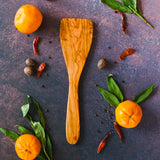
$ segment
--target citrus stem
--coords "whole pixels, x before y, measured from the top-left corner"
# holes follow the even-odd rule
[[[131,7],[129,5],[129,9],[131,9],[133,13],[146,23],[149,27],[153,28],[153,26],[140,14]]]

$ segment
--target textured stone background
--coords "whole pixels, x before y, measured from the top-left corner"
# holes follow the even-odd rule
[[[119,14],[115,14],[113,10],[102,4],[97,0],[34,0],[30,1],[24,0],[1,0],[0,11],[0,127],[7,128],[16,131],[15,125],[20,124],[29,127],[27,120],[23,119],[20,110],[21,105],[26,103],[26,95],[30,94],[40,103],[43,110],[48,109],[49,111],[45,116],[47,124],[50,129],[50,135],[54,145],[54,156],[56,160],[129,160],[158,160],[160,153],[159,145],[160,143],[160,109],[159,102],[160,92],[158,88],[160,81],[160,56],[159,52],[160,40],[160,16],[159,11],[160,5],[158,1],[143,0],[141,3],[144,15],[151,23],[154,27],[154,29],[149,28],[146,24],[134,15],[127,15],[128,23],[128,35],[123,35],[121,27],[121,18]],[[80,81],[79,90],[81,122],[81,136],[78,144],[74,146],[69,145],[65,139],[65,120],[68,89],[68,83],[67,72],[60,44],[59,35],[59,28],[60,20],[65,17],[88,18],[94,22],[94,35],[93,44],[89,55]],[[126,99],[131,99],[142,90],[154,83],[156,87],[152,95],[146,101],[141,104],[144,115],[142,121],[138,127],[134,129],[123,129],[123,133],[125,140],[123,144],[120,143],[119,137],[115,134],[111,137],[102,153],[98,155],[96,152],[97,146],[106,133],[113,129],[113,121],[109,120],[109,115],[103,111],[108,105],[94,86],[95,82],[105,88],[106,84],[105,76],[113,72],[118,83],[122,89]],[[35,4],[41,11],[44,16],[43,24],[38,31],[28,36],[17,31],[13,23],[15,14],[18,8],[27,3]],[[40,79],[25,76],[23,72],[25,65],[24,60],[29,57],[35,59],[37,63],[46,62],[48,66],[46,71],[49,75],[47,78],[44,73]],[[0,132],[0,159],[11,160],[16,160],[18,159],[14,150],[14,144]],[[119,54],[130,47],[133,47],[137,52],[133,55],[128,57],[123,61],[119,61]],[[41,38],[39,45],[39,50],[40,56],[34,56],[32,49],[32,42],[36,35]],[[109,61],[105,70],[98,70],[96,66],[97,62],[100,58],[105,58]],[[115,60],[119,64],[114,64]],[[98,113],[98,117],[93,116]],[[102,133],[97,133],[98,129]],[[99,123],[103,120],[104,124]],[[45,88],[40,87],[43,84]],[[111,49],[107,49],[110,45]],[[51,59],[47,58],[51,55]]]

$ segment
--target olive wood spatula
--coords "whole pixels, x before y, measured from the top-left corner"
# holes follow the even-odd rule
[[[66,126],[66,138],[69,144],[76,144],[79,138],[80,134],[80,126],[79,105],[79,101],[78,92],[79,80],[86,60],[89,53],[92,41],[93,35],[93,24],[91,20],[87,19],[65,18],[61,20],[60,29],[60,39],[63,53],[68,73],[69,83],[68,103],[67,105]]]

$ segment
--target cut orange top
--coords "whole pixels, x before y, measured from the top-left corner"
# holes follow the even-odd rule
[[[133,128],[137,126],[140,122],[143,114],[142,115],[142,110],[140,106],[136,103],[132,101],[128,100],[125,101],[119,104],[115,111],[115,115],[117,123],[121,126],[127,128]]]
[[[40,142],[37,137],[34,136],[29,134],[25,134],[23,135],[22,135],[16,140],[15,147],[16,152],[19,158],[23,159],[24,160],[32,160],[36,158],[40,152],[41,148],[41,146]]]

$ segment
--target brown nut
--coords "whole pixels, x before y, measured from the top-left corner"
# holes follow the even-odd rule
[[[30,76],[34,75],[34,69],[31,67],[25,67],[24,69],[24,73],[28,76]]]
[[[35,62],[33,59],[27,58],[29,59],[26,59],[25,63],[27,64],[25,65],[31,66],[35,66],[36,63]]]
[[[97,67],[100,69],[104,68],[107,64],[107,63],[106,59],[103,59],[103,58],[99,60],[97,64]]]

